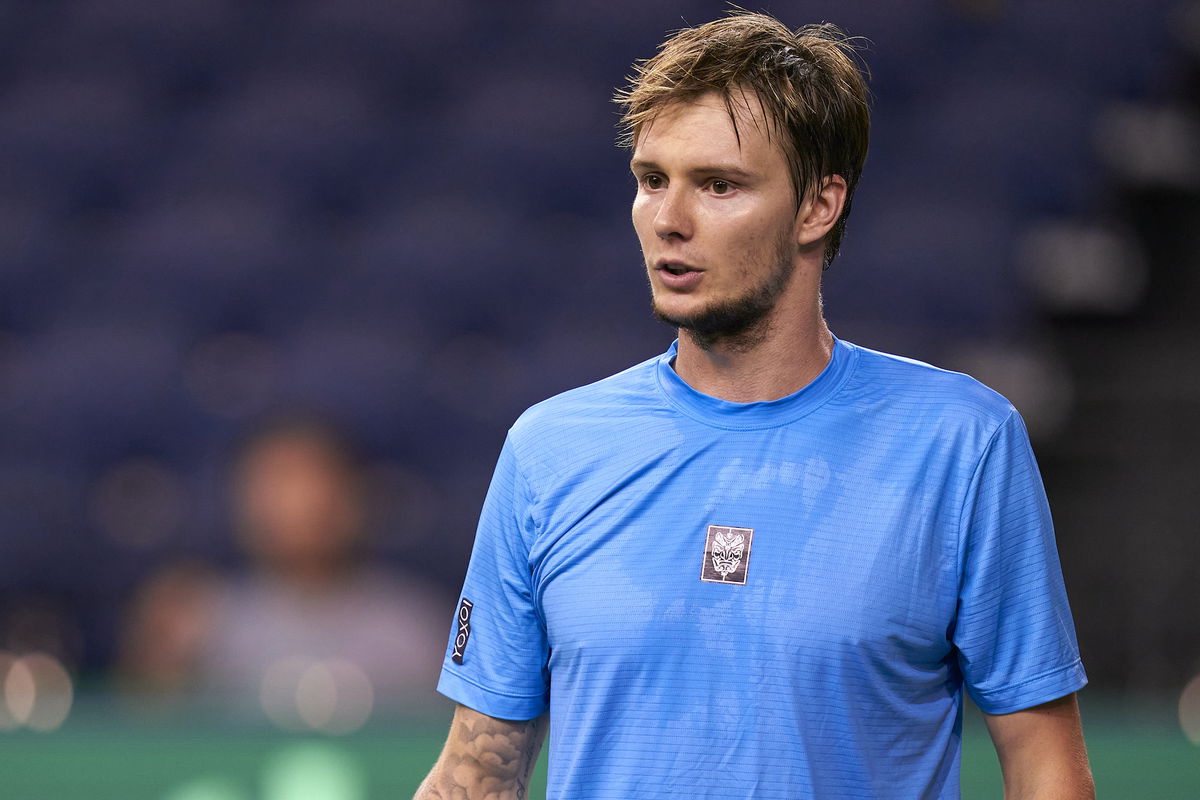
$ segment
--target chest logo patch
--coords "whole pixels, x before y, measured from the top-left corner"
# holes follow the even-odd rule
[[[708,525],[701,576],[701,581],[742,585],[746,583],[754,529],[726,526]]]

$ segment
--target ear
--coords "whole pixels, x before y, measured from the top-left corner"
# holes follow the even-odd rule
[[[803,247],[821,241],[838,220],[844,207],[847,189],[846,181],[839,175],[831,175],[824,178],[818,191],[811,193],[799,210],[796,221],[796,229],[797,243]]]

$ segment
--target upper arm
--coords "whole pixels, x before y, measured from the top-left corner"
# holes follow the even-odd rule
[[[547,711],[549,683],[549,645],[538,597],[530,553],[537,531],[531,491],[510,436],[502,450],[483,507],[461,596],[467,606],[466,617],[457,618],[453,635],[457,641],[453,653],[447,653],[438,686],[440,692],[455,701],[502,719],[531,719]]]
[[[1086,685],[1060,565],[1048,503],[1024,427],[1014,410],[993,434],[976,465],[959,518],[959,574],[958,597],[951,633],[966,687],[975,703],[986,712],[999,715],[1023,709],[1046,698],[1063,697]]]
[[[1006,798],[1052,798],[1064,800],[1087,800],[1095,797],[1092,779],[1084,742],[1078,707],[1074,693],[1025,710],[1005,714],[984,714],[985,722],[996,749],[1003,775]]]
[[[547,714],[526,722],[497,719],[460,705],[456,710],[445,746],[435,766],[416,794],[414,800],[433,800],[443,798],[508,798],[519,800],[527,796],[530,776],[546,732]]]

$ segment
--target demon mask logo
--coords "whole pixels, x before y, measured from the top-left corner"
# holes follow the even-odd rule
[[[722,526],[708,525],[701,579],[706,582],[727,583],[742,585],[746,583],[753,529]]]

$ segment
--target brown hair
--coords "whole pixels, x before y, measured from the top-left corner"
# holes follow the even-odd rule
[[[827,236],[823,264],[827,268],[838,252],[856,186],[866,159],[870,122],[866,83],[853,41],[836,26],[828,23],[804,26],[793,32],[771,16],[738,10],[725,18],[680,31],[663,43],[653,58],[637,63],[627,89],[616,92],[615,101],[623,108],[621,145],[632,149],[642,129],[669,103],[690,101],[711,91],[722,95],[737,133],[733,94],[748,91],[757,96],[768,118],[767,134],[778,130],[784,154],[790,166],[798,203],[821,184],[825,177],[836,174],[846,180],[847,192],[841,215]]]

